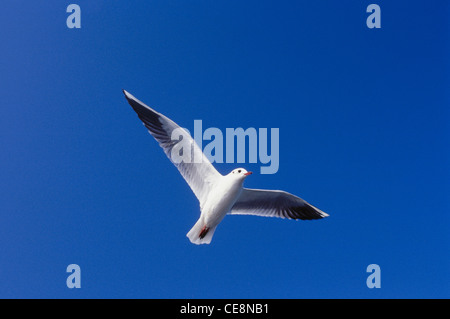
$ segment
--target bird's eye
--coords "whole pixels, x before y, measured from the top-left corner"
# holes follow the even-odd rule
[[[238,173],[241,173],[241,170],[238,170]]]

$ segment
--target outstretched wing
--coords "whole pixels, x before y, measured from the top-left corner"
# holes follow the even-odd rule
[[[211,187],[221,175],[212,165],[203,153],[194,140],[187,131],[183,129],[170,119],[162,114],[157,112],[137,99],[132,95],[124,90],[124,93],[127,100],[150,133],[157,141],[164,151],[167,156],[177,168],[192,190],[202,205],[205,200]],[[189,145],[191,161],[181,161],[172,157],[172,148],[182,139],[184,147]],[[172,140],[172,132],[177,128],[177,139]],[[180,140],[178,135],[183,136]],[[182,150],[186,152],[186,147]]]
[[[274,190],[266,190],[250,189],[244,188],[240,196],[232,208],[230,214],[253,215],[271,217],[278,217],[292,219],[298,219],[307,220],[324,218],[330,215],[327,214],[298,197],[284,191]]]

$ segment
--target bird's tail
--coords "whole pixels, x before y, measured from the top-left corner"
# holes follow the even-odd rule
[[[198,245],[201,244],[210,244],[211,241],[214,233],[217,226],[215,226],[210,228],[206,226],[202,217],[200,217],[198,221],[196,223],[187,234],[187,236],[191,242]]]

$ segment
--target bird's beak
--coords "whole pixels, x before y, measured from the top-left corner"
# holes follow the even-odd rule
[[[246,173],[243,174],[246,176],[250,175],[253,173],[250,171]]]

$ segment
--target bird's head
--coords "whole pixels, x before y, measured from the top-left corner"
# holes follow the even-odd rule
[[[243,179],[252,174],[252,172],[250,171],[248,171],[242,168],[236,168],[227,175],[229,175],[234,178],[239,179]]]

